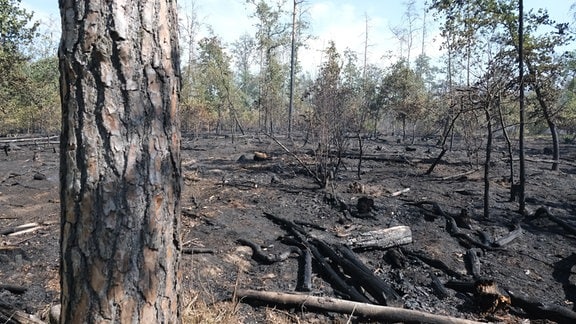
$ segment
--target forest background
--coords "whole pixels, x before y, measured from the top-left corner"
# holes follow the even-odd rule
[[[180,38],[182,65],[181,115],[183,132],[197,134],[204,132],[230,133],[263,132],[270,134],[290,134],[294,131],[312,133],[321,141],[337,146],[338,133],[394,134],[411,141],[418,137],[460,136],[469,142],[471,150],[482,147],[488,122],[498,124],[496,135],[508,130],[513,138],[517,134],[518,102],[517,40],[513,34],[517,29],[517,1],[485,0],[474,6],[467,4],[456,6],[450,1],[405,1],[385,2],[389,19],[379,16],[377,8],[369,8],[358,19],[359,9],[339,4],[342,12],[355,12],[355,19],[332,17],[332,23],[339,22],[340,29],[330,29],[316,20],[327,19],[328,2],[239,0],[220,18],[212,11],[214,6],[201,1],[182,2]],[[60,105],[57,52],[59,27],[56,2],[51,10],[34,6],[34,1],[2,0],[0,18],[3,22],[0,62],[0,135],[29,133],[56,134],[60,128]],[[556,2],[549,10],[566,21],[556,20],[533,1],[525,1],[525,47],[528,70],[524,82],[526,88],[527,134],[532,135],[552,135],[554,141],[573,141],[576,128],[574,21],[575,5],[567,1]],[[322,130],[319,125],[333,125]],[[235,19],[222,20],[232,14]],[[236,30],[235,35],[224,30]]]

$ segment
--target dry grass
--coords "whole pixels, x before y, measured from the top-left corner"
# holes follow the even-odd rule
[[[233,301],[226,301],[222,302],[208,303],[201,297],[199,293],[194,293],[186,303],[183,312],[182,322],[186,324],[203,324],[236,323],[242,323],[242,320],[237,315],[237,302]]]
[[[230,301],[215,301],[208,289],[204,284],[199,284],[201,292],[193,292],[189,295],[184,297],[184,308],[182,316],[182,323],[187,324],[227,324],[250,323],[250,320],[245,321],[246,314],[241,314],[239,311],[241,304],[234,293]],[[263,312],[263,316],[257,316],[263,318],[265,323],[274,324],[296,324],[305,323],[300,320],[298,316],[290,313],[286,311],[273,308],[263,308],[257,311]],[[240,281],[236,280],[234,292],[238,287]]]
[[[183,311],[182,324],[229,324],[250,323],[254,322],[254,318],[248,314],[240,312],[241,306],[238,300],[228,301],[222,301],[211,303],[206,302],[203,298],[207,296],[202,293],[194,293],[188,300]],[[254,312],[263,312],[256,316],[259,323],[274,324],[318,324],[322,323],[341,324],[349,324],[353,316],[347,316],[338,318],[328,319],[324,317],[318,317],[311,313],[296,313],[286,310],[269,307],[255,308]],[[248,309],[244,307],[243,311]],[[251,317],[249,320],[245,317]]]

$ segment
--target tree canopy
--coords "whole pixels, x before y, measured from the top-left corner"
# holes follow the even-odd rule
[[[403,15],[411,19],[393,28],[402,43],[395,53],[369,53],[382,54],[377,61],[367,61],[367,53],[371,51],[370,18],[366,16],[365,47],[364,52],[347,48],[340,50],[338,40],[334,40],[334,54],[338,55],[341,91],[347,93],[343,109],[352,120],[355,129],[369,130],[374,134],[380,133],[406,134],[406,128],[412,125],[412,134],[441,135],[448,129],[450,117],[458,113],[462,88],[475,86],[491,73],[508,82],[503,103],[511,102],[518,87],[515,63],[517,52],[517,6],[514,0],[486,0],[471,2],[452,0],[430,1],[427,13],[420,14],[414,1],[407,3]],[[310,2],[298,1],[297,11],[293,11],[293,0],[245,0],[243,4],[254,25],[253,33],[244,33],[236,41],[226,42],[208,26],[208,36],[199,33],[207,23],[201,20],[198,7],[193,5],[181,14],[181,42],[183,47],[181,103],[182,107],[182,125],[185,132],[217,131],[232,132],[248,130],[268,133],[287,132],[290,106],[292,100],[295,132],[304,131],[310,126],[302,117],[319,108],[309,95],[311,88],[331,80],[320,80],[318,76],[330,77],[323,70],[330,57],[326,52],[313,70],[302,69],[300,49],[306,48],[314,37],[307,28],[310,24]],[[32,55],[28,58],[24,53],[46,53],[43,31],[30,13],[22,8],[19,0],[1,0],[0,13],[2,47],[0,53],[1,112],[0,132],[50,132],[58,128],[57,85],[49,70],[54,68],[54,52],[51,57]],[[564,131],[573,132],[570,55],[562,52],[573,43],[575,32],[573,24],[553,21],[545,10],[536,9],[525,13],[525,47],[527,67],[527,107],[530,119],[529,130],[535,134],[548,128],[544,111]],[[419,42],[426,45],[430,27],[425,19],[431,13],[438,23],[443,51],[439,55],[429,56],[424,50],[418,54],[412,48]],[[290,95],[291,33],[294,23],[296,50],[294,54],[295,70],[293,95]],[[502,107],[505,120],[516,122],[512,106],[506,103]],[[453,132],[457,134],[467,130],[463,120],[454,123]]]

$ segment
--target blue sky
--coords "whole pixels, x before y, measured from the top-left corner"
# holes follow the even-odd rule
[[[362,53],[365,34],[365,20],[368,16],[368,27],[369,44],[368,61],[372,63],[379,61],[389,53],[397,56],[400,52],[399,42],[391,30],[396,27],[402,27],[405,20],[406,1],[402,0],[307,0],[305,5],[311,18],[311,33],[317,37],[310,42],[310,50],[301,54],[300,58],[304,66],[318,66],[322,61],[321,50],[325,48],[330,40],[334,40],[340,52],[347,47]],[[194,1],[202,27],[200,36],[208,35],[210,28],[227,43],[233,42],[244,33],[253,34],[254,21],[249,18],[251,11],[246,5],[244,0],[179,0],[179,5],[184,8],[180,13],[181,19],[188,15],[190,4]],[[552,17],[560,22],[573,22],[570,7],[576,0],[554,0],[550,1],[534,0],[524,0],[525,9],[543,7],[547,9]],[[57,23],[59,19],[58,0],[22,0],[22,6],[35,12],[38,19],[45,21],[51,19]],[[428,15],[427,20],[427,35],[425,45],[427,54],[434,57],[438,55],[439,43],[435,22]],[[411,52],[415,55],[421,52],[421,32],[417,32]],[[423,13],[424,0],[416,0],[416,12],[421,18]],[[421,19],[415,23],[417,28],[421,27]]]

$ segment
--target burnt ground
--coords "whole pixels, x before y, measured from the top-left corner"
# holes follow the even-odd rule
[[[414,203],[425,201],[436,202],[445,212],[456,215],[465,208],[471,218],[471,229],[461,229],[470,236],[478,238],[481,231],[495,240],[506,235],[518,223],[524,231],[522,235],[501,249],[479,249],[481,277],[492,279],[501,287],[547,303],[573,309],[576,301],[576,237],[548,218],[530,220],[517,213],[518,203],[509,201],[509,185],[505,180],[508,166],[504,158],[504,143],[497,141],[491,178],[491,215],[487,220],[483,216],[483,171],[468,172],[477,168],[475,157],[468,158],[463,144],[447,154],[431,175],[423,175],[440,150],[431,142],[420,141],[412,145],[398,143],[391,137],[365,141],[365,153],[370,159],[363,161],[361,181],[356,178],[356,159],[345,157],[343,170],[326,190],[320,190],[295,159],[267,137],[249,136],[236,138],[208,135],[197,139],[187,138],[183,142],[182,236],[186,248],[204,248],[214,253],[182,254],[183,294],[197,293],[209,303],[230,299],[235,288],[288,292],[296,290],[299,263],[296,257],[272,264],[262,264],[254,259],[250,248],[238,243],[239,239],[249,240],[261,246],[269,253],[281,253],[289,248],[278,239],[289,235],[284,229],[264,216],[265,212],[287,219],[315,225],[306,227],[312,234],[332,243],[345,243],[348,235],[404,224],[412,229],[412,243],[403,245],[400,251],[407,256],[405,267],[399,268],[391,266],[385,248],[356,251],[358,256],[377,276],[390,285],[401,295],[404,308],[482,321],[522,322],[526,317],[518,307],[491,316],[479,311],[470,294],[449,289],[449,297],[440,298],[431,285],[433,274],[443,283],[454,279],[473,280],[464,262],[467,247],[448,232],[445,217],[431,217],[432,209],[425,210]],[[58,155],[51,146],[21,146],[0,157],[0,230],[32,222],[41,223],[41,227],[31,232],[13,236],[0,235],[0,285],[24,286],[28,290],[21,295],[0,289],[0,302],[29,313],[41,315],[59,299],[58,259],[59,226]],[[554,217],[576,226],[576,145],[562,144],[562,163],[559,171],[551,171],[544,150],[549,144],[548,139],[531,139],[527,145],[527,207],[529,215],[543,205]],[[285,308],[282,312],[298,323],[346,322],[349,316],[334,313]],[[236,311],[236,319],[245,323],[274,322],[263,311],[274,307],[240,302]],[[311,294],[317,296],[339,296],[322,275],[314,272]],[[374,199],[374,208],[368,217],[355,217],[356,201],[364,195]],[[313,159],[305,153],[311,148],[284,141],[305,162]],[[440,261],[451,270],[450,274],[436,263],[426,262],[414,254]],[[337,197],[349,207],[347,211],[331,203],[327,197]],[[255,151],[266,152],[270,158],[264,161],[253,161]],[[397,196],[390,194],[405,188],[411,189]],[[364,191],[350,190],[360,187],[353,183],[360,183]],[[247,161],[238,161],[243,154]]]

